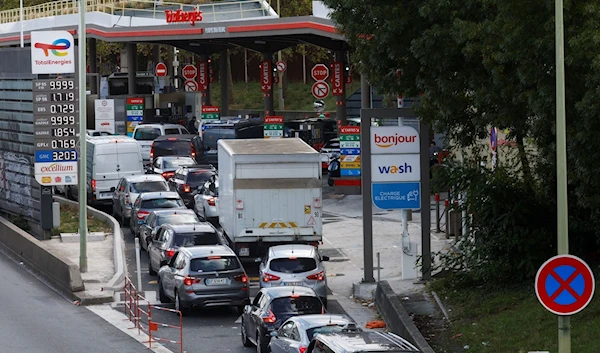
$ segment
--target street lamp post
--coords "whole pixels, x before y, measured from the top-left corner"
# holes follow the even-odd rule
[[[78,171],[79,169],[79,202],[79,224],[80,246],[80,272],[87,273],[87,233],[88,229],[87,224],[87,216],[86,159],[86,68],[86,27],[85,22],[86,6],[87,0],[79,0],[79,4],[78,53],[78,70],[79,78],[78,82],[79,90],[79,141],[80,147]]]
[[[556,56],[556,145],[557,191],[557,249],[559,255],[569,253],[567,188],[567,166],[566,143],[566,120],[565,97],[564,42],[563,0],[555,0],[555,34]],[[558,316],[558,339],[559,353],[571,353],[570,319],[570,316]]]

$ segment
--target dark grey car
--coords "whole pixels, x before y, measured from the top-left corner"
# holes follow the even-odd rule
[[[134,236],[139,236],[140,227],[145,224],[146,220],[150,213],[150,212],[161,209],[186,209],[186,208],[180,196],[176,193],[168,191],[169,192],[159,192],[141,193],[133,205],[132,210],[132,214],[130,220],[130,230]]]
[[[194,224],[177,224],[179,225],[165,224],[160,226],[148,246],[149,268],[149,273],[155,276],[163,261],[168,261],[179,248],[206,245],[219,245],[226,244],[225,240],[216,230],[213,226],[208,223],[196,223]]]
[[[147,251],[149,242],[156,233],[160,226],[164,224],[174,224],[199,223],[200,221],[197,215],[192,210],[186,209],[168,209],[166,210],[160,210],[152,211],[145,221],[147,222],[140,227],[140,244],[143,249]]]
[[[196,307],[227,306],[234,306],[241,310],[249,301],[249,290],[248,277],[241,263],[234,252],[227,246],[217,245],[219,246],[199,246],[179,249],[169,262],[165,261],[158,274],[159,299],[162,303],[175,302],[175,309],[181,311],[182,315],[188,314],[190,309]]]

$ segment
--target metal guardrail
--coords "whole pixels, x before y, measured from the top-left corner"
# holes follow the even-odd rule
[[[266,17],[270,14],[263,1],[259,0],[212,2],[193,4],[147,0],[82,0],[86,2],[87,12],[101,12],[116,15],[131,15],[148,18],[165,18],[165,10],[202,11],[204,19],[216,21],[218,16],[231,15],[239,15],[232,17],[239,18],[256,17],[257,12]],[[23,8],[23,20],[30,20],[47,17],[74,14],[78,13],[79,2],[74,0],[59,0]],[[20,18],[20,8],[0,11],[0,24],[19,22]]]

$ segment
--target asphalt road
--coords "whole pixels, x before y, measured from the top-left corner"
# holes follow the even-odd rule
[[[254,352],[255,348],[244,348],[241,342],[240,325],[238,321],[239,315],[236,309],[224,307],[198,310],[194,311],[191,315],[183,318],[183,350],[189,353],[212,352],[229,352],[233,353]],[[135,246],[134,239],[128,227],[122,227],[123,233],[125,238],[127,263],[129,275],[136,284]],[[158,287],[156,283],[157,276],[150,276],[147,263],[147,254],[142,249],[141,258],[142,290],[158,292]],[[173,313],[164,311],[152,310],[153,321],[171,325],[179,326],[179,317]],[[253,277],[258,275],[258,264],[244,264],[249,277],[251,278],[250,293],[251,298],[255,296],[259,289],[257,282],[253,282]],[[157,333],[159,337],[179,342],[178,330],[171,328],[160,328]],[[337,301],[329,299],[328,304],[328,311],[332,313],[345,313]],[[171,343],[164,343],[166,347],[174,351],[178,351],[179,347]],[[161,305],[167,308],[174,308],[172,304]]]
[[[145,352],[145,347],[84,307],[75,305],[58,294],[35,277],[22,266],[8,258],[4,252],[0,251],[0,284],[0,297],[2,301],[0,308],[0,352],[16,352],[39,353],[57,352],[66,353],[104,353],[108,352],[131,353]]]

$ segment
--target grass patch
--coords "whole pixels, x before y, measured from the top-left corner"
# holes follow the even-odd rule
[[[79,210],[75,208],[63,205],[61,205],[60,213],[61,223],[60,227],[51,229],[52,236],[62,233],[77,233],[79,228]],[[92,216],[88,215],[88,220],[87,218],[89,232],[101,232],[112,233],[112,227],[111,227],[103,221]]]
[[[264,110],[264,103],[263,92],[261,91],[259,82],[233,82],[233,101],[229,108],[235,110],[241,109],[256,110]],[[285,100],[285,110],[310,111],[314,111],[312,103],[316,100],[311,93],[312,82],[307,82],[307,84],[300,82],[289,83],[284,94]],[[211,85],[211,98],[214,105],[221,106],[220,101],[220,84],[216,82]],[[335,111],[335,97],[330,94],[324,101],[326,105],[326,111]],[[348,96],[356,91],[360,86],[360,82],[354,82],[346,86],[346,96]],[[279,106],[278,104],[279,96],[277,85],[274,86],[274,97],[275,111]]]
[[[453,279],[449,278],[433,282],[429,288],[437,292],[445,306],[449,309],[452,322],[442,336],[435,337],[432,341],[432,347],[438,353],[452,352],[489,353],[526,353],[530,351],[546,351],[556,353],[558,345],[557,316],[547,311],[537,300],[532,282],[511,287],[461,287],[452,283]],[[600,340],[598,334],[600,327],[600,300],[597,295],[586,309],[571,317],[572,352],[591,353],[600,352]],[[468,351],[463,347],[469,346]]]

